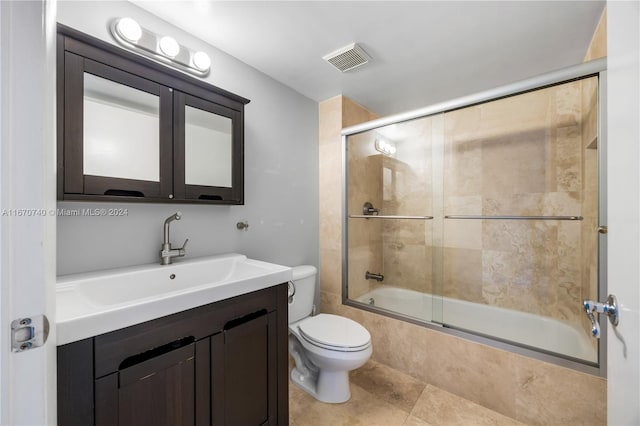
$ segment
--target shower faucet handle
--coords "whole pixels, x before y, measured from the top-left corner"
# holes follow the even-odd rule
[[[368,202],[365,202],[363,205],[363,215],[378,215],[379,213],[379,209],[373,207],[372,203]]]
[[[583,306],[586,314],[591,322],[592,326],[591,332],[594,338],[600,338],[600,327],[595,315],[595,313],[604,314],[608,316],[610,321],[613,326],[617,326],[619,322],[619,309],[616,296],[610,293],[605,303],[597,302],[590,300],[583,300]]]

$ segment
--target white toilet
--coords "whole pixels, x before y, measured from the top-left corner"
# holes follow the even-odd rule
[[[320,314],[312,316],[316,277],[316,268],[312,266],[293,267],[293,279],[289,286],[289,352],[296,363],[291,372],[291,378],[294,383],[320,401],[331,403],[341,403],[350,400],[349,376],[348,372],[365,364],[372,354],[371,336],[363,326],[349,318],[328,314]]]

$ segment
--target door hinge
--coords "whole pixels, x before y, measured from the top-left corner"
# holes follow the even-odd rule
[[[16,319],[11,324],[11,336],[12,352],[21,352],[44,345],[48,337],[49,331],[49,322],[45,315],[37,315],[29,317]]]

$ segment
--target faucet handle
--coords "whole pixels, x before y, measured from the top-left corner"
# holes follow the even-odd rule
[[[184,245],[180,248],[176,250],[178,250],[178,256],[181,257],[185,256],[186,252],[185,253],[185,248],[189,240],[188,237],[183,244]]]

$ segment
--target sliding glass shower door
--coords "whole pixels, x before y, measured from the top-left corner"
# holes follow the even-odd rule
[[[432,253],[433,241],[432,147],[433,117],[427,117],[400,124],[394,124],[349,137],[347,156],[349,174],[348,185],[348,206],[349,298],[424,321],[432,321],[431,300],[423,296],[433,294]]]
[[[597,121],[596,97],[597,77],[591,77],[445,113],[444,133],[443,290],[443,324],[592,362],[597,361],[596,340],[590,337],[590,327],[582,308],[582,299],[597,299],[597,220],[598,216]],[[448,303],[449,299],[474,303],[473,309],[461,303]]]
[[[348,136],[345,141],[347,298],[384,313],[417,322],[427,322],[587,363],[598,363],[597,341],[590,336],[591,326],[583,312],[582,300],[598,298],[598,157],[602,147],[598,140],[598,76],[593,76],[380,127]]]

